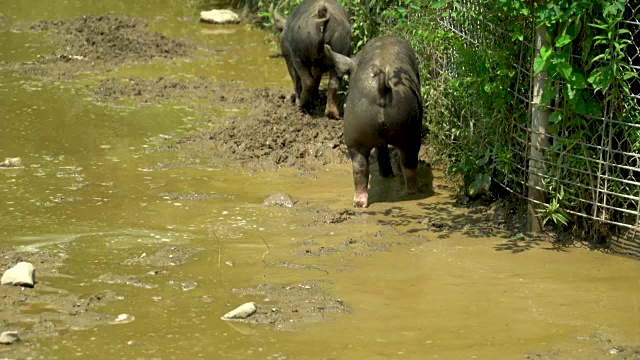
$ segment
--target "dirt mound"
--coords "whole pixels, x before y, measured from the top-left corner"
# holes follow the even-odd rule
[[[233,289],[233,292],[252,297],[260,296],[263,300],[257,306],[257,312],[252,316],[240,322],[274,325],[275,329],[283,331],[289,331],[298,330],[301,325],[331,321],[335,316],[335,314],[346,313],[350,311],[341,300],[329,297],[318,283],[310,281],[298,284],[290,285],[262,284],[251,288]]]
[[[239,116],[214,117],[208,122],[214,126],[214,130],[208,130],[180,139],[177,144],[171,144],[166,147],[188,148],[194,157],[213,160],[221,158],[219,153],[224,153],[223,158],[240,163],[253,169],[270,170],[281,167],[290,167],[298,169],[309,169],[325,164],[346,162],[346,147],[343,141],[343,126],[341,121],[335,121],[319,115],[322,111],[323,98],[319,99],[317,109],[309,115],[301,112],[292,104],[285,90],[277,88],[247,89],[238,85],[228,84],[225,88],[212,93],[212,103],[223,108],[246,109],[250,112]]]
[[[110,78],[101,80],[93,90],[93,97],[95,101],[105,104],[110,104],[117,103],[121,101],[131,101],[138,105],[160,103],[165,100],[170,101],[174,101],[177,99],[211,99],[224,88],[224,84],[219,84],[213,83],[210,79],[203,77],[199,77],[195,79],[187,80],[160,77],[154,78],[145,78],[132,77],[128,78]]]
[[[120,15],[105,14],[103,15],[88,15],[58,20],[42,20],[31,23],[21,23],[15,30],[46,32],[55,35],[51,37],[51,43],[60,50],[53,54],[39,57],[35,62],[21,64],[18,70],[21,75],[35,76],[49,78],[56,80],[67,78],[77,73],[116,66],[128,62],[135,62],[146,61],[156,58],[170,59],[191,56],[198,47],[186,40],[168,38],[159,33],[149,32],[146,21],[140,18]]]
[[[342,121],[331,120],[323,116],[326,95],[322,90],[310,115],[302,113],[291,102],[288,92],[281,88],[269,88],[249,89],[237,83],[214,83],[206,77],[188,78],[113,78],[101,80],[93,91],[93,97],[96,102],[104,104],[114,104],[125,102],[135,105],[152,105],[185,100],[185,105],[207,119],[213,129],[199,132],[182,138],[177,141],[169,139],[167,144],[160,145],[160,150],[170,149],[190,152],[189,158],[208,159],[225,159],[240,163],[253,169],[272,170],[279,167],[312,168],[318,165],[345,162],[346,147],[343,141],[343,128]],[[220,109],[226,110],[234,115],[220,116]]]
[[[306,165],[336,163],[343,162],[345,149],[342,139],[342,123],[324,118],[315,118],[301,113],[285,99],[284,94],[264,89],[257,96],[266,101],[254,111],[247,116],[227,119],[229,125],[210,132],[208,139],[226,152],[234,159],[246,163],[256,162],[261,165],[270,165],[300,168]]]

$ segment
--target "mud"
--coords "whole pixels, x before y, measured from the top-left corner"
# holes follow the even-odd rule
[[[125,265],[136,265],[161,266],[174,266],[183,264],[190,260],[194,255],[203,250],[204,249],[194,249],[179,247],[166,247],[161,249],[153,255],[148,255],[144,253],[137,257],[129,259],[124,262]]]
[[[103,79],[84,88],[95,103],[107,106],[125,105],[134,107],[155,106],[167,103],[183,102],[207,123],[206,129],[182,138],[165,137],[151,151],[171,151],[180,154],[180,160],[157,165],[162,168],[180,167],[192,165],[227,165],[216,163],[223,159],[229,163],[238,164],[249,171],[269,171],[285,167],[305,171],[329,164],[347,163],[342,133],[342,122],[323,117],[326,95],[323,88],[309,115],[302,113],[292,104],[289,90],[278,88],[249,89],[237,83],[215,83],[204,77],[147,78],[129,77]],[[187,40],[171,39],[157,33],[149,33],[144,19],[127,16],[105,14],[19,24],[17,30],[44,32],[50,35],[52,44],[57,50],[30,63],[13,64],[19,76],[35,76],[46,82],[71,80],[77,74],[88,71],[108,72],[113,66],[156,59],[188,58],[194,56],[198,48]],[[24,327],[18,329],[26,338],[55,335],[72,328],[89,328],[113,321],[114,317],[93,312],[103,304],[119,298],[114,294],[68,294],[60,290],[48,288],[46,283],[37,283],[34,289],[3,288],[1,323],[25,323]],[[245,322],[269,324],[280,330],[294,330],[305,324],[329,321],[333,315],[348,312],[348,308],[338,299],[333,298],[322,289],[323,283],[305,282],[291,285],[263,285],[232,290],[247,297],[261,296],[257,313]],[[202,250],[179,247],[163,247],[154,254],[143,253],[123,261],[125,266],[141,266],[147,269],[134,274],[106,273],[97,277],[93,282],[152,289],[159,287],[157,275],[166,273],[168,267],[184,265]],[[302,243],[294,253],[298,258],[341,256],[368,256],[405,244],[349,238],[339,243],[319,245],[312,242]],[[363,222],[363,213],[348,209],[332,209],[291,199],[284,202],[294,212],[311,221],[307,226],[332,226],[350,221]],[[3,249],[2,269],[7,268],[19,261],[32,261],[41,276],[62,276],[56,271],[66,258],[62,248],[28,253]],[[198,193],[167,193],[159,194],[167,200],[205,200],[229,195]],[[265,268],[305,269],[326,272],[322,267],[299,263],[295,260],[266,263]],[[460,229],[435,216],[425,219],[425,226],[435,231],[451,231]],[[49,310],[37,315],[23,315],[20,304],[40,304]],[[196,283],[181,283],[172,280],[170,285],[186,291],[197,287]],[[266,205],[280,205],[278,198]],[[478,219],[487,220],[481,210]]]
[[[279,88],[250,89],[236,83],[213,83],[207,78],[143,78],[106,78],[84,88],[96,103],[108,106],[125,104],[136,108],[183,101],[206,126],[190,135],[179,138],[168,137],[161,140],[150,151],[170,151],[179,154],[179,160],[160,164],[162,168],[238,164],[248,171],[272,171],[281,168],[291,168],[304,172],[317,169],[325,165],[347,163],[342,133],[342,122],[323,117],[325,97],[323,90],[310,114],[303,114],[292,105],[290,91]],[[11,64],[20,76],[34,76],[46,81],[66,81],[85,71],[107,71],[114,66],[155,59],[187,59],[196,55],[198,47],[186,40],[171,39],[156,33],[149,33],[143,19],[107,14],[22,24],[19,29],[53,34],[52,43],[58,50],[31,63]],[[0,298],[0,326],[10,325],[25,339],[54,336],[76,329],[87,329],[113,322],[116,316],[99,313],[101,306],[122,299],[114,292],[75,294],[51,287],[46,281],[38,281],[34,289],[3,286]],[[326,283],[306,281],[287,285],[266,284],[245,288],[236,288],[232,291],[258,304],[258,312],[243,322],[269,325],[278,330],[294,331],[310,324],[331,321],[340,314],[350,313],[349,307],[326,291]],[[510,201],[492,204],[462,200],[451,207],[424,205],[420,226],[444,239],[454,232],[475,237],[489,236],[499,230],[510,229],[510,240],[496,246],[496,250],[522,252],[550,239],[541,237],[523,242],[524,218],[523,208]],[[151,289],[166,285],[188,292],[198,286],[197,282],[159,279],[162,275],[193,260],[203,249],[167,246],[152,254],[142,253],[123,262],[123,270],[100,274],[93,282]],[[343,237],[338,243],[320,244],[312,240],[298,241],[291,260],[266,263],[264,268],[302,269],[328,273],[337,269],[303,263],[307,259],[373,256],[409,244],[385,240],[386,233],[378,232],[371,239],[362,237]],[[304,226],[339,226],[344,223],[360,224],[377,215],[374,211],[356,211],[347,208],[337,209],[308,204],[300,200],[276,198],[266,205],[283,205],[310,222]],[[65,277],[58,271],[67,258],[65,248],[74,244],[68,243],[26,252],[0,247],[0,269],[4,270],[20,261],[33,262],[38,275],[47,278]],[[609,353],[616,359],[638,358],[639,349],[600,342],[594,337],[596,356]],[[216,194],[164,192],[159,195],[168,200],[202,200],[232,196]],[[396,236],[395,228],[417,220],[391,216],[377,222]],[[561,359],[567,355],[560,351],[528,355],[527,359]],[[442,184],[436,191],[447,191]],[[213,301],[205,295],[202,301]],[[244,326],[233,322],[229,326]]]
[[[273,170],[283,167],[305,170],[315,169],[322,165],[343,163],[347,161],[345,156],[346,148],[342,140],[342,122],[318,116],[320,109],[310,115],[301,113],[290,102],[287,91],[280,89],[248,89],[230,85],[225,90],[226,94],[214,99],[223,108],[229,101],[240,109],[250,111],[245,115],[216,117],[210,120],[209,124],[214,126],[214,130],[202,132],[182,139],[175,144],[171,144],[166,148],[185,151],[196,158],[215,162],[211,155],[214,154],[217,159],[222,152],[226,158],[256,170]]]
[[[299,284],[287,285],[264,284],[249,288],[233,289],[234,292],[240,293],[244,296],[262,296],[262,301],[256,303],[257,309],[256,313],[242,322],[273,325],[277,330],[290,331],[298,329],[305,324],[324,322],[332,320],[332,315],[350,312],[340,299],[336,299],[329,296],[322,290],[321,283],[313,282],[304,282]]]
[[[208,78],[184,79],[169,79],[160,77],[151,79],[135,78],[102,80],[92,94],[96,102],[104,104],[150,105],[183,99],[191,100],[188,107],[205,117],[214,130],[202,132],[160,146],[157,150],[173,150],[188,154],[191,158],[213,161],[212,153],[218,161],[220,153],[224,153],[223,158],[255,170],[272,170],[282,167],[291,167],[297,169],[313,169],[323,165],[347,162],[345,155],[346,147],[342,140],[342,123],[323,117],[322,103],[326,100],[324,91],[316,102],[316,106],[311,114],[303,114],[291,105],[290,96],[286,90],[277,88],[248,89],[239,84],[231,83],[213,83]],[[242,114],[220,116],[220,109]]]
[[[83,294],[71,293],[64,290],[51,287],[47,281],[39,280],[39,277],[67,277],[59,273],[58,269],[64,262],[66,255],[62,250],[41,250],[34,252],[15,252],[9,249],[3,248],[0,252],[0,268],[2,272],[16,263],[22,261],[31,262],[36,267],[36,284],[34,288],[27,288],[12,286],[2,286],[0,294],[0,327],[7,328],[10,323],[12,329],[19,332],[22,339],[27,341],[32,338],[56,336],[71,330],[89,329],[114,320],[113,316],[100,313],[99,308],[112,301],[119,300],[118,296],[110,291]]]
[[[620,345],[615,343],[604,335],[597,333],[586,336],[582,336],[576,337],[579,341],[589,345],[588,351],[584,351],[579,358],[590,359],[605,359],[603,358],[618,360],[635,360],[640,359],[640,347],[636,346]],[[525,355],[524,360],[555,360],[571,358],[576,358],[576,354],[562,349],[558,349],[549,351]]]
[[[14,65],[18,75],[56,81],[67,80],[79,73],[90,71],[106,71],[116,66],[131,62],[141,62],[156,59],[172,59],[192,56],[198,48],[188,40],[168,38],[161,34],[148,32],[146,20],[140,18],[121,15],[106,14],[102,15],[90,15],[58,20],[43,20],[30,23],[21,23],[15,26],[14,31],[30,31],[47,33],[51,43],[57,49],[54,53],[38,57],[36,61]]]

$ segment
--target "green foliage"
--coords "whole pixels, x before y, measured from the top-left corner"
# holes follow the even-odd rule
[[[537,25],[546,27],[551,45],[543,47],[534,62],[534,72],[546,71],[547,81],[542,103],[556,108],[549,118],[549,132],[553,140],[548,156],[547,173],[562,181],[581,185],[564,188],[559,181],[549,186],[551,200],[543,215],[557,223],[558,218],[550,216],[557,213],[562,218],[564,210],[571,210],[578,213],[589,214],[593,212],[591,204],[598,201],[588,188],[596,186],[599,169],[594,164],[600,155],[596,147],[616,146],[607,139],[630,137],[631,148],[625,151],[633,151],[635,132],[626,133],[624,124],[638,123],[628,114],[637,110],[637,105],[629,103],[624,107],[625,95],[629,95],[628,80],[637,75],[626,62],[625,48],[631,43],[631,33],[622,27],[623,14],[627,1],[602,0],[584,1],[551,1],[536,8]],[[619,180],[625,175],[617,171],[608,171],[611,178],[608,191],[623,193],[627,191]],[[605,130],[602,121],[595,120],[606,117],[617,122],[610,124],[611,129]],[[624,203],[619,203],[613,198],[608,205],[616,207],[625,207]],[[616,159],[608,159],[613,163]]]
[[[545,208],[537,210],[538,214],[536,215],[543,219],[543,227],[550,219],[555,224],[561,228],[568,225],[569,221],[569,217],[564,209],[568,206],[567,196],[562,185],[552,186],[558,189],[557,191],[551,191],[552,195],[550,199],[549,204],[545,204]]]

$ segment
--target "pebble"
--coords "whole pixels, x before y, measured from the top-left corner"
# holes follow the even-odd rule
[[[200,11],[200,20],[204,22],[212,23],[217,24],[232,24],[239,23],[240,19],[237,14],[230,10],[218,10],[214,9],[209,11]]]
[[[271,206],[292,207],[295,205],[295,201],[289,194],[285,193],[275,193],[266,198],[263,202],[263,206]]]
[[[181,284],[181,287],[183,291],[188,291],[192,290],[196,288],[198,284],[194,281],[188,281]]]
[[[126,314],[119,314],[114,320],[109,323],[114,324],[123,324],[131,322],[136,318],[132,315]]]
[[[235,320],[244,319],[254,314],[257,310],[256,304],[253,302],[248,302],[231,311],[227,313],[220,318],[223,320]]]
[[[0,162],[0,167],[11,168],[19,168],[23,167],[23,163],[21,158],[17,157],[13,158],[7,158],[2,162]]]
[[[20,339],[17,331],[6,331],[1,333],[0,334],[0,344],[7,345],[17,342]]]
[[[34,267],[31,263],[25,262],[20,262],[13,267],[5,271],[0,281],[0,285],[11,285],[29,287],[33,287],[35,283],[35,271]]]

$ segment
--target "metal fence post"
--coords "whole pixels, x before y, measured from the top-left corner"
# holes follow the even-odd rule
[[[527,230],[531,232],[539,232],[543,229],[541,217],[536,216],[536,210],[547,204],[547,194],[544,188],[542,180],[545,174],[545,150],[549,144],[548,121],[549,111],[545,105],[540,103],[544,90],[547,77],[547,70],[543,70],[538,73],[533,75],[533,89],[531,105],[531,131],[529,151],[528,182],[528,191]],[[540,49],[544,46],[548,46],[549,42],[546,38],[546,27],[544,23],[536,28],[534,42],[534,60],[540,53]]]

